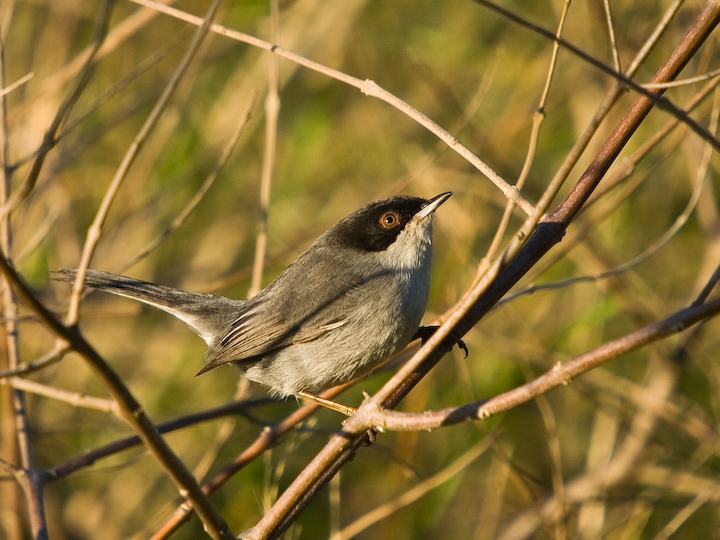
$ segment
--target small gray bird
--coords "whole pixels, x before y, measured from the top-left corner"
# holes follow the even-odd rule
[[[349,381],[366,372],[392,354],[402,349],[414,338],[427,336],[431,328],[419,326],[428,301],[432,255],[432,223],[434,211],[453,194],[447,191],[429,200],[406,196],[397,196],[373,202],[344,218],[321,236],[266,288],[249,300],[242,301],[214,295],[185,291],[102,271],[88,270],[85,285],[141,301],[173,314],[194,329],[207,342],[206,365],[199,374],[227,363],[237,365],[250,380],[266,386],[273,395],[284,396],[313,394],[329,387]],[[74,281],[76,270],[62,269],[63,281]]]

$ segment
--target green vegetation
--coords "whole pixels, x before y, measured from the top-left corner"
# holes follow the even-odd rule
[[[507,199],[483,174],[406,113],[350,85],[254,46],[211,32],[206,36],[126,174],[109,209],[90,266],[173,286],[241,298],[249,294],[262,219],[261,186],[269,130],[276,129],[271,174],[263,287],[335,221],[372,200],[399,193],[428,197],[453,190],[455,194],[436,214],[433,285],[425,325],[448,313],[469,289],[501,223]],[[361,448],[293,523],[286,538],[499,539],[544,538],[691,539],[716,537],[720,526],[719,353],[717,321],[712,320],[603,364],[536,399],[484,419],[426,431],[379,433],[374,444]],[[659,140],[652,139],[675,120],[670,111],[651,111],[559,243],[528,272],[501,303],[464,336],[471,355],[453,349],[402,401],[397,410],[415,412],[448,408],[503,394],[611,340],[619,339],[692,304],[718,266],[718,149],[681,122]],[[214,21],[361,80],[369,79],[439,124],[511,185],[516,183],[534,144],[521,194],[535,205],[612,89],[615,79],[561,46],[537,133],[534,129],[553,56],[553,42],[480,3],[465,1],[296,1],[279,3],[250,1],[222,3]],[[33,74],[4,97],[8,128],[1,131],[6,185],[14,201],[8,228],[0,223],[0,244],[23,276],[42,304],[62,318],[69,308],[70,285],[49,280],[54,269],[79,267],[88,231],[122,162],[189,48],[197,27],[126,0],[114,2],[106,34],[86,82],[61,123],[36,178],[31,171],[54,118],[77,89],[102,16],[100,2],[15,1],[0,3],[4,87]],[[135,432],[126,422],[87,397],[111,401],[107,388],[81,355],[64,350],[40,369],[7,378],[18,359],[12,353],[13,301],[3,296],[6,336],[0,362],[3,380],[0,406],[0,538],[29,538],[46,524],[50,539],[149,538],[184,500],[157,459],[140,444],[43,480],[35,500],[14,481],[13,466],[46,472]],[[80,302],[79,328],[157,424],[242,399],[265,398],[263,388],[243,384],[237,370],[226,367],[196,378],[205,344],[174,317],[110,295],[92,292]],[[210,498],[235,535],[253,526],[340,427],[342,416],[322,409],[298,425],[238,472]],[[243,451],[270,425],[282,421],[302,405],[291,399],[181,428],[165,436],[169,446],[203,484]],[[612,14],[620,71],[627,70],[672,3],[664,2],[613,2]],[[609,67],[615,64],[603,2],[575,2],[568,7],[562,37]],[[702,6],[683,4],[632,79],[648,83],[693,24]],[[21,366],[49,357],[58,337],[27,303],[18,300]],[[719,110],[716,77],[670,88],[665,97],[683,110],[707,87],[691,117],[714,134]],[[547,210],[556,208],[639,94],[629,89],[616,101]],[[507,9],[555,34],[563,14],[562,2],[503,2]],[[683,80],[717,70],[717,34],[711,34],[678,77]],[[354,407],[379,390],[392,374],[392,369],[360,381],[336,399]],[[515,207],[492,260],[512,241],[527,215]],[[202,538],[203,525],[195,514],[171,538]],[[211,186],[207,182],[240,127],[239,140]],[[13,413],[12,396],[26,398],[27,430]],[[278,121],[266,111],[277,65]],[[202,17],[209,6],[181,0],[172,7]],[[201,191],[205,193],[182,224],[173,224]],[[28,514],[44,500],[43,519]]]

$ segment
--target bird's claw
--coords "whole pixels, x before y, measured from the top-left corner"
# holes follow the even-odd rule
[[[437,330],[440,326],[420,326],[413,337],[413,340],[420,339],[423,345]],[[467,358],[469,354],[468,348],[460,336],[453,329],[445,339],[452,341],[452,345],[457,345],[465,354],[465,358]]]

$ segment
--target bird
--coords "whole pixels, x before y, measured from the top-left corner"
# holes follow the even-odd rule
[[[205,364],[198,375],[226,364],[233,364],[242,370],[247,378],[266,387],[271,395],[278,397],[298,396],[311,399],[320,391],[352,380],[366,373],[415,339],[424,339],[437,327],[419,327],[429,298],[432,257],[432,223],[435,212],[453,193],[445,192],[429,199],[402,195],[371,202],[341,220],[323,234],[260,293],[244,301],[216,295],[182,290],[100,270],[86,270],[85,286],[143,302],[170,313],[190,326],[206,342]],[[77,270],[60,269],[58,279],[72,283],[76,278]],[[462,340],[454,339],[456,343],[468,353]]]

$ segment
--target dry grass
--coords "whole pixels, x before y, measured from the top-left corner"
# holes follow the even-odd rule
[[[0,3],[4,80],[6,113],[2,128],[5,191],[0,246],[45,308],[78,328],[155,424],[224,406],[235,399],[263,398],[262,388],[243,385],[234,369],[217,370],[195,379],[205,346],[181,322],[131,302],[99,294],[71,298],[68,284],[49,282],[50,271],[82,264],[175,286],[243,298],[259,283],[266,284],[332,223],[369,201],[399,192],[428,197],[451,189],[455,195],[437,212],[432,296],[425,321],[456,316],[458,302],[513,239],[527,217],[495,184],[522,182],[521,194],[533,205],[547,196],[548,212],[558,207],[638,95],[637,88],[620,94],[573,161],[569,158],[616,81],[612,76],[495,10],[471,1],[222,2],[215,23],[283,47],[277,55],[210,31],[193,57],[188,54],[196,26],[125,0],[114,3],[103,39],[96,40],[101,2],[18,1]],[[472,539],[569,538],[718,538],[720,377],[716,325],[709,307],[706,322],[623,355],[524,404],[514,403],[492,417],[433,430],[387,431],[354,456],[291,524],[287,538],[465,538]],[[471,356],[452,350],[397,407],[404,412],[436,411],[503,394],[615,339],[625,344],[629,335],[693,304],[719,265],[718,144],[668,111],[652,110],[569,226],[563,241],[530,267],[506,297],[464,336]],[[176,486],[183,478],[143,429],[128,422],[121,396],[89,363],[86,349],[58,339],[59,329],[5,288],[0,451],[0,538],[146,538],[158,533],[183,501]],[[338,414],[261,400],[178,428],[165,437],[170,449],[203,484],[240,455],[235,473],[209,500],[235,535],[257,524],[342,425]],[[602,3],[503,4],[523,18],[561,37],[605,65],[626,71],[672,4],[665,2],[614,2],[610,28]],[[669,88],[665,97],[712,134],[720,110],[715,77]],[[682,4],[631,79],[647,83],[694,23],[702,5]],[[711,34],[678,77],[686,79],[718,70],[717,35]],[[337,399],[354,406],[383,389],[392,371],[356,383]],[[199,538],[203,525],[194,515],[172,538]],[[210,6],[178,1],[172,7],[202,18]],[[146,445],[101,448],[138,433]],[[317,63],[325,74],[287,58],[285,50]],[[358,91],[352,79],[374,81],[388,95],[369,85]],[[565,177],[554,197],[548,195],[552,180]],[[408,112],[386,102],[398,98],[413,108]],[[418,113],[438,124],[434,134]],[[701,300],[718,301],[713,288]]]

